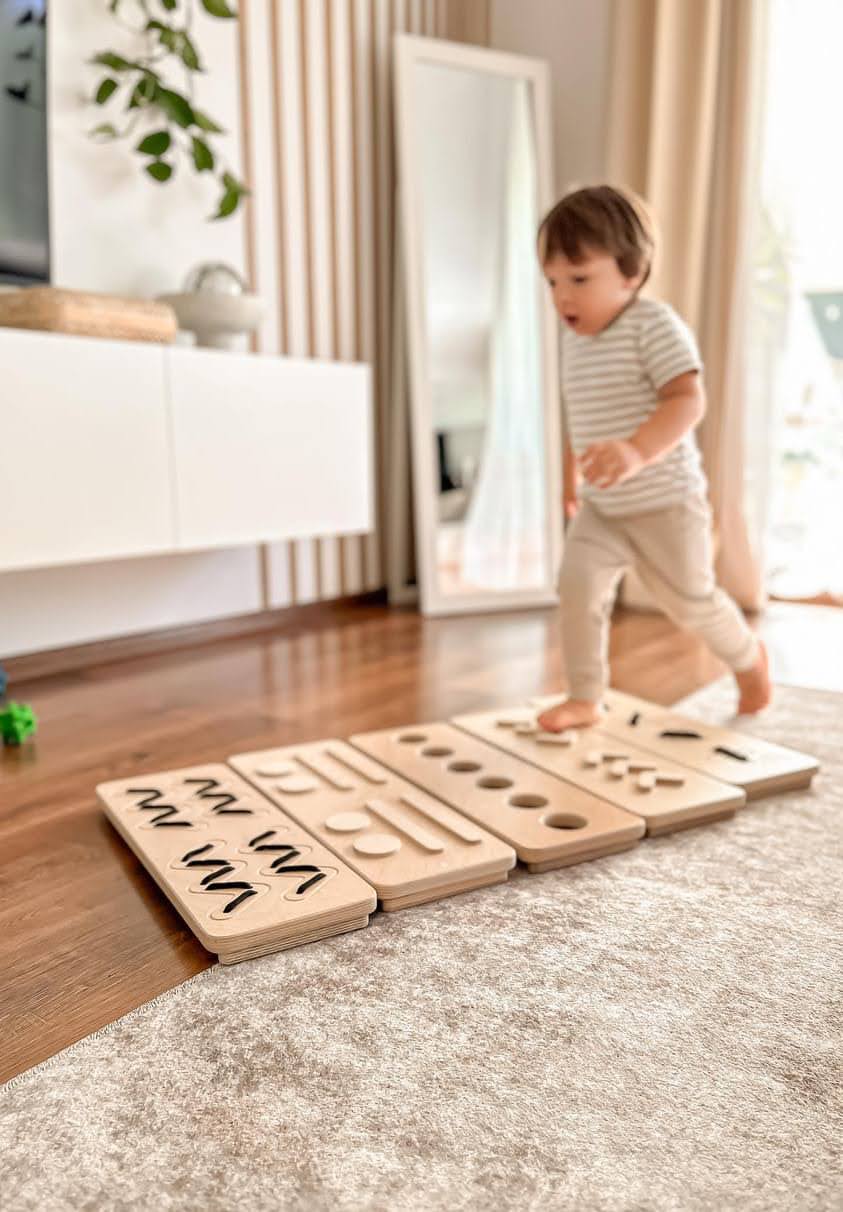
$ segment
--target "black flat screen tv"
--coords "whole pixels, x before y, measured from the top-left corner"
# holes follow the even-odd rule
[[[49,235],[46,76],[46,0],[0,0],[0,281],[20,284],[49,281]]]

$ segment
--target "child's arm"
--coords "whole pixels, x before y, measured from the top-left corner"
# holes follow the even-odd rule
[[[691,371],[671,380],[661,388],[658,394],[659,404],[655,411],[639,428],[630,440],[642,456],[645,465],[658,461],[678,445],[687,432],[695,428],[704,415],[706,404],[703,385],[699,373]]]
[[[654,412],[629,439],[600,442],[592,445],[582,456],[581,465],[585,478],[597,487],[606,488],[628,479],[644,467],[658,461],[678,445],[687,432],[694,428],[703,417],[705,410],[705,396],[700,374],[691,370],[669,381],[658,392],[658,405]]]
[[[563,505],[564,515],[567,520],[576,514],[578,506],[577,491],[578,474],[577,461],[572,448],[566,437],[563,447]]]

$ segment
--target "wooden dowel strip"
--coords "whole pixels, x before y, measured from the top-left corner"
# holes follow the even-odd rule
[[[430,804],[423,805],[408,795],[401,795],[401,801],[415,811],[433,821],[446,831],[463,841],[472,844],[482,842],[482,837],[468,822],[438,805]]]
[[[344,791],[354,790],[354,784],[347,782],[343,782],[314,757],[303,757],[297,753],[296,758],[298,762],[337,790]]]
[[[388,780],[387,776],[376,767],[370,765],[362,758],[352,758],[340,753],[329,747],[325,749],[325,753],[335,761],[371,783],[380,785],[385,784]]]
[[[365,806],[373,814],[390,825],[421,848],[431,853],[439,853],[444,850],[444,844],[430,834],[407,822],[387,804],[378,800],[368,800]]]

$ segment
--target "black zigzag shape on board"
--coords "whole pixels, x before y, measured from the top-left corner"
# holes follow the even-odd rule
[[[296,895],[304,895],[308,890],[327,878],[326,873],[320,867],[310,864],[295,864],[294,860],[303,856],[302,852],[293,845],[288,843],[271,842],[270,839],[276,836],[276,830],[268,830],[249,841],[249,848],[258,853],[269,853],[277,855],[270,864],[270,870],[277,875],[311,875],[296,887]]]
[[[237,893],[223,908],[223,913],[228,914],[234,912],[239,906],[252,897],[257,895],[257,889],[248,881],[225,879],[229,875],[235,872],[235,868],[227,858],[210,858],[209,853],[214,849],[211,842],[186,853],[180,861],[185,866],[192,869],[205,869],[206,873],[200,881],[200,890],[208,892],[233,892]]]
[[[214,790],[221,787],[220,781],[213,778],[187,778],[183,781],[188,785],[197,786],[197,797],[202,800],[217,801],[212,804],[211,811],[216,815],[253,815],[252,809],[244,806],[237,806],[238,802],[237,797],[229,792]]]
[[[153,812],[157,814],[151,817],[150,823],[155,827],[193,828],[193,822],[178,818],[179,809],[174,805],[166,802],[161,791],[156,788],[128,788],[126,794],[144,796],[135,806],[144,811]]]

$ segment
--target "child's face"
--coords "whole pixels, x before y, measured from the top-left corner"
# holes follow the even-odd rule
[[[555,308],[563,322],[580,335],[595,335],[604,329],[631,300],[641,283],[643,273],[629,279],[622,274],[613,255],[590,249],[580,261],[574,262],[558,252],[544,264],[543,271],[551,289]]]

